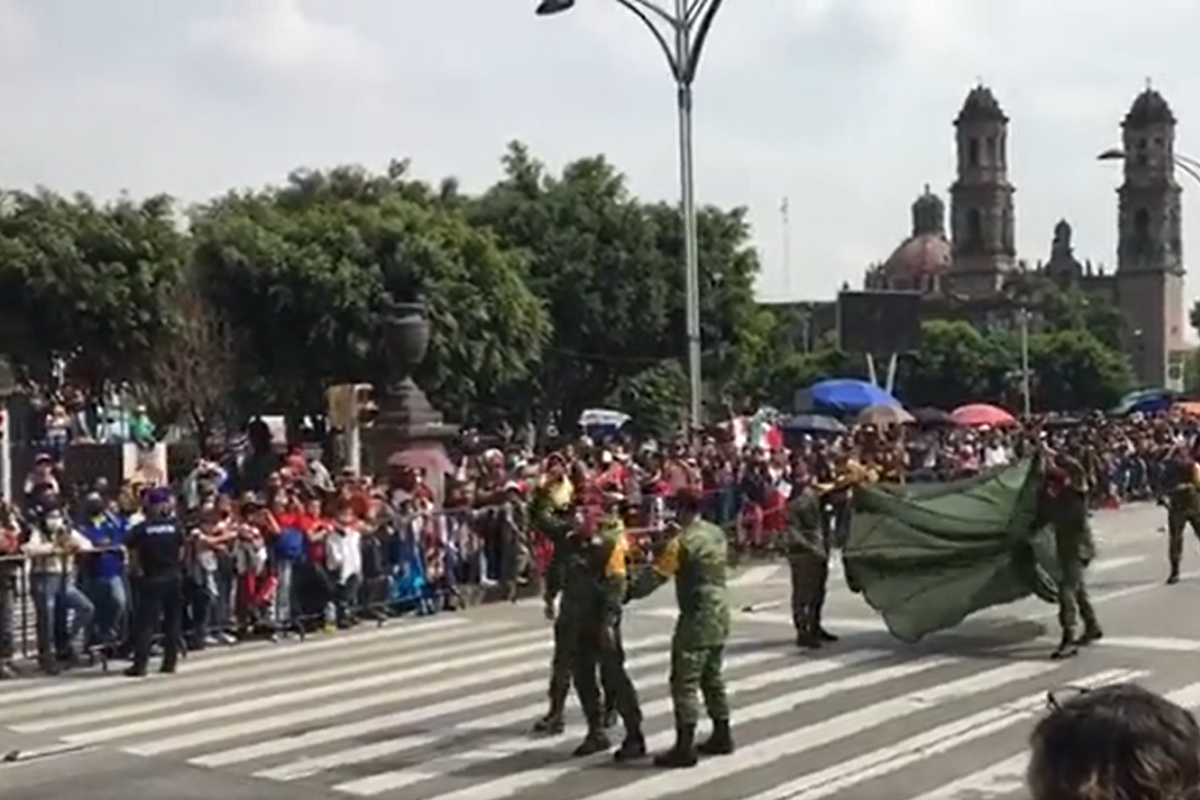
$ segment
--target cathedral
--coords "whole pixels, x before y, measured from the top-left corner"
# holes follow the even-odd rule
[[[1060,221],[1054,230],[1048,258],[1032,268],[1018,260],[1015,245],[1015,189],[1008,176],[1008,118],[991,90],[981,84],[970,91],[954,123],[957,155],[956,179],[949,190],[949,230],[944,202],[928,189],[912,204],[912,233],[886,260],[867,269],[863,288],[869,292],[920,292],[924,297],[923,305],[932,315],[951,305],[977,321],[992,322],[1011,313],[1017,303],[1009,291],[1013,276],[1032,270],[1063,288],[1074,289],[1116,305],[1128,323],[1126,348],[1142,386],[1165,386],[1179,383],[1186,324],[1181,240],[1180,189],[1175,173],[1180,159],[1174,152],[1176,120],[1168,102],[1149,86],[1136,98],[1122,123],[1122,151],[1106,154],[1124,161],[1123,182],[1118,191],[1117,225],[1119,233],[1116,269],[1109,273],[1075,257],[1069,222]]]

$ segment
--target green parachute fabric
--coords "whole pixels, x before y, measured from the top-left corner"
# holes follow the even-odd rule
[[[856,489],[849,533],[842,554],[848,584],[882,615],[891,633],[901,641],[914,642],[935,631],[951,628],[980,609],[1013,602],[1033,594],[1055,603],[1055,579],[1058,569],[1051,533],[1036,523],[1041,471],[1032,461],[1026,461],[960,481],[938,484],[880,484]]]

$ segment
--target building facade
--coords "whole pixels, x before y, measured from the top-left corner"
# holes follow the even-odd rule
[[[944,202],[927,187],[912,205],[912,232],[887,259],[867,269],[863,288],[874,291],[917,291],[925,295],[930,316],[950,310],[979,324],[1008,325],[1028,299],[1013,296],[1014,276],[1035,273],[1063,288],[1076,290],[1116,305],[1127,322],[1126,347],[1140,382],[1148,387],[1170,385],[1174,356],[1183,351],[1187,320],[1184,308],[1180,195],[1174,150],[1176,120],[1166,100],[1150,87],[1137,96],[1122,123],[1124,178],[1118,192],[1118,246],[1116,271],[1110,273],[1076,257],[1070,224],[1064,219],[1055,226],[1048,259],[1031,266],[1018,260],[1015,244],[1015,189],[1008,176],[1008,118],[989,87],[973,87],[955,120],[956,176],[950,188],[949,231]]]

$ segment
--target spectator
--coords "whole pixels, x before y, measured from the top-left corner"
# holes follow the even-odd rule
[[[57,674],[61,662],[76,663],[85,644],[84,638],[90,629],[94,615],[93,604],[75,583],[76,557],[93,549],[90,540],[70,525],[60,509],[49,509],[33,526],[22,551],[31,558],[29,569],[30,590],[35,608],[39,660],[44,671]]]
[[[91,543],[96,552],[91,553],[81,564],[82,589],[95,608],[95,615],[92,642],[113,646],[119,643],[125,628],[129,606],[129,593],[124,555],[119,548],[123,546],[127,530],[125,520],[108,510],[106,500],[97,492],[91,492],[83,500],[81,532]]]
[[[1192,714],[1168,700],[1137,685],[1120,684],[1089,691],[1078,691],[1064,700],[1055,693],[1050,694],[1050,712],[1036,727],[1031,738],[1032,754],[1027,774],[1032,800],[1197,800],[1200,796],[1200,728]]]

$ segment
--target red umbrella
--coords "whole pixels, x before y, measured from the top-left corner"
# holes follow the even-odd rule
[[[1016,424],[1016,418],[1006,410],[990,404],[968,404],[958,408],[951,413],[951,418],[955,424],[965,426],[1000,426]]]

